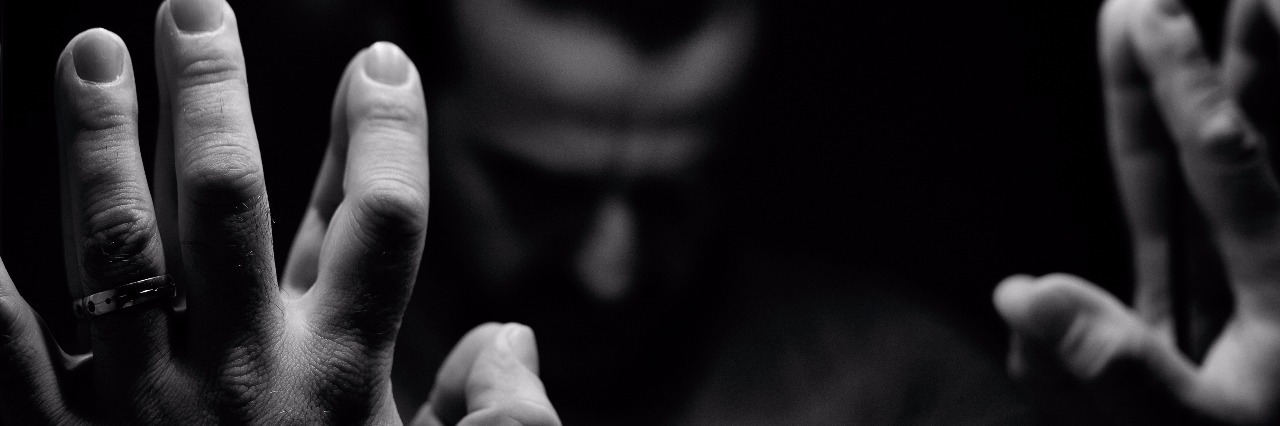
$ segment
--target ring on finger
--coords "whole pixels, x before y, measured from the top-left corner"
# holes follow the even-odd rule
[[[176,286],[173,279],[166,274],[137,281],[114,288],[106,290],[73,300],[73,311],[77,318],[89,318],[102,315],[154,301],[166,301],[176,296]]]

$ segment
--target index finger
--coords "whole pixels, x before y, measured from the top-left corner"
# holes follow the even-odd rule
[[[1173,142],[1155,103],[1154,96],[1135,50],[1132,31],[1134,19],[1140,12],[1141,1],[1111,0],[1104,6],[1099,18],[1099,60],[1102,69],[1108,145],[1119,192],[1130,231],[1135,274],[1134,303],[1139,315],[1165,338],[1171,340],[1175,337],[1173,313],[1172,276],[1173,233],[1170,214],[1174,209],[1177,164]]]
[[[1134,44],[1142,65],[1150,77],[1155,100],[1178,148],[1180,163],[1190,192],[1208,221],[1222,253],[1237,296],[1237,317],[1244,317],[1269,311],[1270,307],[1252,306],[1268,298],[1255,298],[1280,271],[1280,191],[1266,154],[1265,140],[1231,97],[1227,87],[1233,83],[1223,81],[1221,71],[1209,61],[1194,23],[1184,9],[1178,8],[1167,13],[1165,18],[1141,22],[1141,31],[1134,31]],[[1225,52],[1229,58],[1239,54],[1240,48],[1228,47]],[[1228,59],[1227,64],[1240,64],[1238,60]],[[1165,5],[1178,5],[1173,1],[1164,1]]]
[[[513,323],[503,325],[488,323],[476,327],[465,336],[449,354],[439,372],[429,402],[423,406],[411,424],[418,425],[457,424],[469,425],[498,423],[502,420],[514,421],[519,424],[544,426],[559,425],[561,421],[547,396],[542,382],[538,376],[538,356],[535,336],[529,327]]]

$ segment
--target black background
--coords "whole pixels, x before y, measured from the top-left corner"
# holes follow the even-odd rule
[[[998,360],[1006,334],[989,303],[992,287],[1008,274],[1064,271],[1082,275],[1124,296],[1129,290],[1128,244],[1106,158],[1094,42],[1099,1],[865,2],[807,0],[766,2],[760,52],[740,123],[723,155],[739,177],[725,193],[739,224],[777,252],[840,269],[888,268],[911,278],[913,292],[950,317]],[[83,29],[101,26],[118,33],[129,45],[138,78],[144,160],[152,156],[156,122],[152,27],[158,1],[62,1],[5,2],[3,11],[4,121],[0,198],[0,254],[22,292],[61,336],[69,336],[60,231],[52,79],[56,58],[66,42]],[[248,64],[253,106],[272,203],[278,263],[298,223],[323,152],[331,94],[349,56],[376,39],[401,44],[427,73],[448,73],[447,23],[436,6],[395,1],[234,1]],[[1210,24],[1221,16],[1219,2],[1191,2]]]

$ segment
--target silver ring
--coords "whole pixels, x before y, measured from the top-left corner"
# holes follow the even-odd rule
[[[176,285],[170,276],[166,274],[137,281],[114,288],[73,300],[73,312],[77,318],[91,318],[152,301],[167,300],[176,296]]]

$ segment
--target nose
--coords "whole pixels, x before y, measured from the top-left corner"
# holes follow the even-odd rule
[[[617,194],[608,196],[598,208],[584,242],[574,257],[574,270],[580,283],[586,287],[587,292],[600,301],[613,302],[623,299],[631,290],[636,278],[637,254],[636,223],[632,209],[623,197]]]

